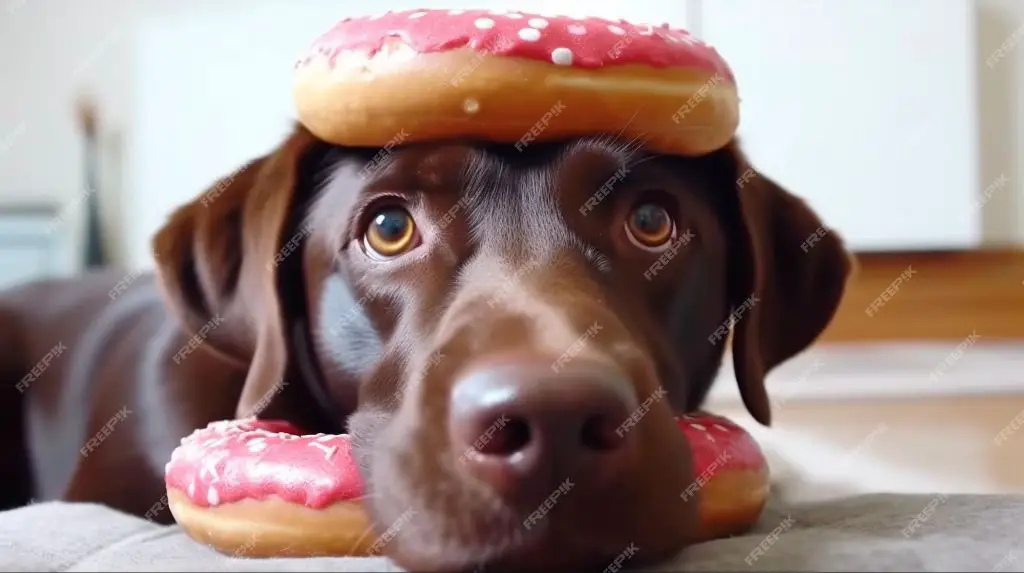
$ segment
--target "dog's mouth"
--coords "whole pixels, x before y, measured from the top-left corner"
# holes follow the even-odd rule
[[[597,413],[606,406],[611,417],[603,434],[615,444],[598,441],[574,446],[572,440],[544,443],[547,450],[534,451],[506,437],[474,440],[471,448],[453,446],[453,434],[419,427],[400,414],[378,428],[373,443],[356,444],[368,489],[366,505],[381,541],[378,546],[401,566],[414,571],[496,571],[534,569],[601,570],[627,558],[632,566],[671,557],[690,540],[698,522],[695,504],[680,497],[692,477],[690,452],[677,428],[667,401],[648,404],[642,416],[635,416],[636,399],[618,410],[592,398]],[[532,440],[549,440],[551,432],[572,436],[573,421],[549,421],[532,436]],[[639,418],[618,436],[619,419]],[[517,426],[514,408],[506,418],[505,427]],[[547,396],[554,409],[553,418],[559,418],[558,400]],[[548,460],[542,472],[533,464]],[[351,422],[360,427],[358,412]]]

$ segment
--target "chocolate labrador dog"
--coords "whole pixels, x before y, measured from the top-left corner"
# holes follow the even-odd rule
[[[169,524],[161,474],[180,438],[214,420],[251,415],[289,420],[313,432],[351,432],[368,493],[367,507],[377,535],[390,532],[384,552],[408,569],[458,571],[484,564],[496,570],[603,567],[628,550],[633,565],[665,558],[690,543],[697,532],[696,497],[681,496],[693,478],[690,455],[672,416],[700,408],[730,344],[742,400],[758,422],[770,424],[765,373],[810,345],[833,318],[851,268],[841,240],[801,201],[749,166],[737,144],[695,159],[657,155],[609,135],[519,148],[475,142],[435,142],[381,150],[332,147],[298,126],[279,147],[232,174],[172,215],[153,240],[156,274],[97,273],[72,280],[42,281],[8,291],[0,302],[0,458],[0,507],[19,506],[32,498],[96,502]]]

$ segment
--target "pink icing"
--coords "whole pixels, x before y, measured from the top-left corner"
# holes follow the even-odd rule
[[[370,58],[383,48],[388,38],[399,38],[418,53],[441,52],[458,48],[468,48],[483,54],[519,57],[579,68],[598,68],[614,65],[640,64],[660,68],[694,68],[720,73],[729,83],[736,83],[732,71],[718,52],[683,29],[672,28],[665,24],[658,26],[597,18],[577,18],[498,10],[409,10],[387,13],[379,16],[346,18],[313,42],[307,55],[298,62],[298,66],[308,63],[317,55],[326,56],[332,66],[337,55],[343,52],[363,52]]]
[[[288,502],[318,509],[340,502],[361,498],[364,487],[352,454],[349,436],[324,434],[300,435],[299,429],[286,422],[249,419],[214,422],[184,438],[165,468],[166,485],[185,493],[193,504],[204,508],[251,498],[261,500],[276,495]],[[725,418],[706,413],[677,417],[677,424],[689,442],[693,453],[695,474],[736,469],[764,469],[766,463],[762,452],[754,439],[741,427]]]
[[[707,470],[711,476],[720,471],[737,470],[758,470],[766,468],[766,461],[762,451],[751,435],[740,426],[723,417],[707,413],[701,413],[677,417],[677,423],[689,442],[694,458],[694,471],[698,476]]]
[[[320,509],[338,502],[360,498],[363,494],[363,486],[347,435],[301,435],[297,428],[285,422],[249,419],[214,422],[186,437],[175,450],[165,472],[166,485],[185,493],[194,505],[209,507],[250,498],[262,500],[275,495],[286,501],[316,509]]]

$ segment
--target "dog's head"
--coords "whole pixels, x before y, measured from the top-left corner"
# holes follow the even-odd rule
[[[454,141],[379,149],[343,149],[323,144],[299,126],[285,142],[177,211],[155,239],[160,274],[170,305],[191,333],[212,322],[204,348],[251,366],[237,413],[289,418],[314,430],[351,432],[368,490],[367,508],[388,554],[410,569],[439,570],[469,569],[482,560],[497,568],[604,566],[633,544],[637,562],[670,556],[693,538],[697,524],[695,499],[681,496],[694,476],[687,447],[672,416],[700,407],[730,343],[743,401],[756,419],[767,425],[771,417],[763,380],[769,370],[807,347],[826,328],[841,298],[850,266],[841,242],[802,202],[750,167],[736,145],[700,158],[663,157],[606,136],[524,148]]]

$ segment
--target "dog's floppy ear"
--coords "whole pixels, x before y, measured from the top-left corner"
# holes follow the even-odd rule
[[[830,323],[841,301],[852,266],[851,258],[838,234],[826,226],[804,201],[786,191],[764,174],[753,171],[735,140],[718,154],[717,160],[727,163],[721,171],[732,175],[730,185],[735,188],[733,242],[729,292],[732,309],[733,337],[732,347],[735,372],[744,404],[753,417],[763,425],[770,425],[772,411],[763,379],[770,370],[810,346]]]
[[[213,351],[249,371],[240,401],[239,412],[249,411],[283,379],[286,362],[285,342],[279,303],[275,288],[275,260],[287,218],[294,200],[304,157],[317,140],[302,127],[297,127],[277,148],[218,181],[194,200],[176,210],[155,236],[152,244],[158,277],[166,302],[191,341],[174,361],[184,360],[193,351]]]

